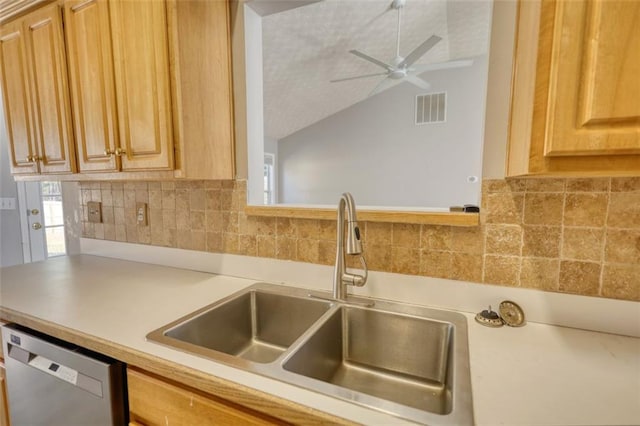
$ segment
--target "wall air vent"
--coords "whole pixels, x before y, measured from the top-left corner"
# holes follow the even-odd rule
[[[441,123],[446,121],[446,92],[442,92],[438,93],[430,93],[416,96],[416,125],[430,123]]]

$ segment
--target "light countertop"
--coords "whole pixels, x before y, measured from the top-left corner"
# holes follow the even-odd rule
[[[390,415],[326,396],[172,349],[144,340],[147,333],[197,309],[254,284],[253,280],[86,255],[50,259],[44,262],[0,269],[0,316],[5,318],[18,314],[42,320],[126,348],[195,369],[207,374],[351,420],[367,424],[402,424],[406,422]],[[571,425],[640,424],[640,339],[636,338],[533,323],[521,328],[488,328],[475,323],[472,314],[466,313],[468,320],[471,375],[476,423],[482,425]]]

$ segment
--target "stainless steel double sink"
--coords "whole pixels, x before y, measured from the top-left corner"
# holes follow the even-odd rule
[[[375,304],[371,307],[325,300],[327,293],[267,284],[257,284],[155,330],[146,336],[149,340],[311,390],[369,407],[409,420],[432,425],[460,425],[473,424],[466,318],[461,314],[440,310],[370,299]]]

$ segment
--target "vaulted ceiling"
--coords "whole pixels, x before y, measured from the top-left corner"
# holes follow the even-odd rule
[[[351,54],[349,50],[355,49],[384,61],[392,61],[396,52],[397,11],[390,8],[391,0],[326,0],[313,2],[305,1],[303,6],[268,14],[262,18],[263,38],[263,70],[265,137],[279,139],[365,99],[383,77],[374,77],[334,83],[329,80],[385,71],[375,65]],[[443,39],[415,64],[435,63],[487,54],[491,20],[491,2],[487,0],[407,0],[402,12],[400,55],[404,56],[435,33]],[[283,2],[279,0],[259,0],[262,6],[272,1],[275,10],[281,10]]]

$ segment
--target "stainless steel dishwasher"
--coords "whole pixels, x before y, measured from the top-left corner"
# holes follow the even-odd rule
[[[10,324],[1,326],[4,349],[10,419],[13,426],[30,425],[122,425],[126,423],[125,378],[124,365],[120,362],[68,343],[17,325]]]

